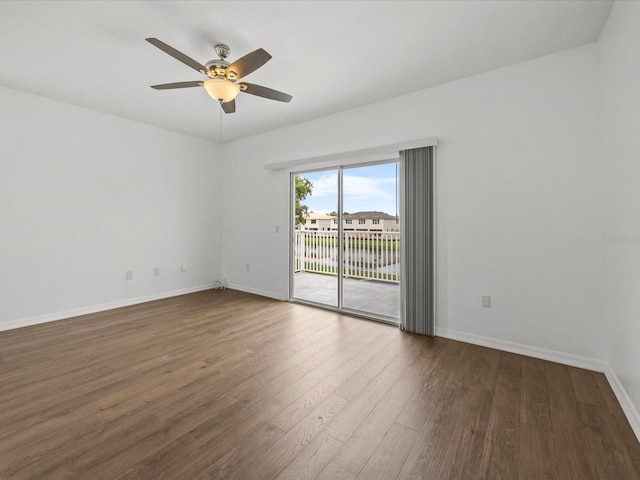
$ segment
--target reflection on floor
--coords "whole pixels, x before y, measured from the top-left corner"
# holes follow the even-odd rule
[[[345,308],[359,310],[366,313],[372,313],[400,319],[400,285],[393,283],[374,280],[360,280],[345,278],[343,282],[343,302]],[[316,274],[305,272],[295,273],[293,297],[337,307],[337,280],[336,276]]]

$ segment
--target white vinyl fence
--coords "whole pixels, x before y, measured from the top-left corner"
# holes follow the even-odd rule
[[[400,283],[400,232],[361,232],[349,231],[344,233],[343,247],[344,251],[344,276],[359,279],[372,279]],[[294,251],[295,272],[307,272],[333,275],[337,275],[338,257],[338,231],[315,231],[295,230]]]

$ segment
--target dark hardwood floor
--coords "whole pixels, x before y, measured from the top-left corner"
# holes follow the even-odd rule
[[[429,338],[403,333],[395,327],[229,290],[208,291],[6,332],[0,332],[0,479],[117,479],[140,480],[236,479],[402,480],[429,479],[604,479],[625,480],[640,479],[640,446],[602,374],[439,338]]]

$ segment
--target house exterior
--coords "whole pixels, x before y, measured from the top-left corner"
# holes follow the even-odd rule
[[[400,225],[398,217],[383,212],[373,211],[364,211],[343,215],[343,231],[361,231],[380,232],[385,231],[396,232],[400,232]],[[336,228],[337,230],[337,221]]]
[[[395,216],[382,212],[376,211],[362,211],[343,215],[343,231],[371,232],[400,232],[400,227],[399,219]],[[307,231],[338,231],[338,217],[314,212],[309,212],[303,229]]]
[[[336,218],[329,215],[313,212],[309,212],[306,218],[306,221],[304,226],[304,230],[311,231],[324,231],[337,230],[337,226],[333,221]],[[336,228],[331,228],[335,226]]]

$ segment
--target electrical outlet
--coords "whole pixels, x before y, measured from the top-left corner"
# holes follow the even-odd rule
[[[184,273],[185,272],[187,271],[186,265],[181,265],[180,268],[180,272]]]
[[[250,269],[250,265],[248,262],[245,266],[246,271],[249,271]]]
[[[132,280],[133,278],[133,271],[129,270],[130,271],[126,271],[126,280]]]
[[[275,225],[275,233],[278,234],[280,230],[280,229],[279,225]]]
[[[154,267],[154,276],[159,276],[160,274],[160,269],[156,267],[155,269]]]
[[[491,296],[482,296],[482,307],[487,308],[491,308]]]

